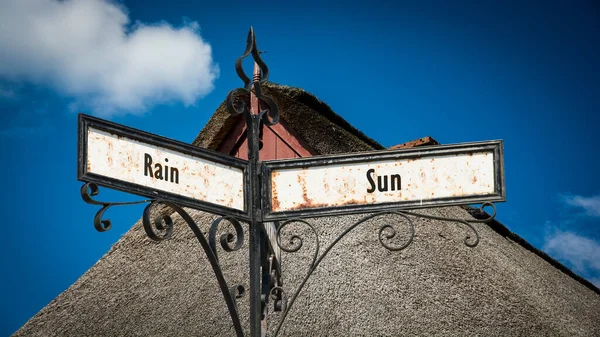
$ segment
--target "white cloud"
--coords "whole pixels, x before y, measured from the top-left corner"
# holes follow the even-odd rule
[[[589,197],[580,196],[576,195],[568,195],[566,196],[562,196],[562,199],[570,206],[580,208],[584,210],[587,215],[595,217],[600,217],[600,195]]]
[[[185,22],[181,27],[175,28],[164,22],[150,25],[138,23],[131,26],[126,9],[120,4],[107,0],[0,0],[0,51],[0,77],[14,81],[25,81],[50,86],[76,100],[78,108],[92,108],[97,114],[106,115],[118,113],[142,113],[154,104],[176,100],[190,106],[212,90],[214,81],[219,75],[218,65],[213,62],[211,46],[203,40],[199,33],[199,25],[194,22]]]
[[[575,272],[588,275],[600,273],[600,243],[589,238],[570,232],[557,230],[547,237],[543,247],[543,250],[552,256],[570,265]]]

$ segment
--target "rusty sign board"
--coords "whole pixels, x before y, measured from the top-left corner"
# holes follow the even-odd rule
[[[505,191],[503,167],[503,141],[492,141],[399,150],[387,150],[344,155],[322,156],[301,159],[281,160],[263,162],[263,191],[264,219],[268,221],[296,217],[324,216],[359,213],[390,209],[411,209],[438,206],[444,206],[505,200]]]
[[[247,161],[190,145],[89,116],[79,114],[79,125],[78,180],[89,182],[151,198],[162,198],[176,201],[185,206],[224,215],[234,215],[245,220],[249,218],[246,199],[247,173]]]

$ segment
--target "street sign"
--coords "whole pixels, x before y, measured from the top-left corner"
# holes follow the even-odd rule
[[[308,158],[266,161],[262,162],[262,207],[266,233],[276,258],[280,261],[280,250],[275,241],[276,228],[272,221],[300,217],[312,217],[362,213],[381,210],[418,208],[498,201],[505,201],[502,141],[481,142],[397,150],[390,150],[340,155],[317,156]],[[79,114],[79,142],[78,179],[84,181],[152,198],[162,198],[177,202],[185,206],[218,214],[236,216],[242,220],[250,220],[247,202],[249,186],[248,161],[193,146],[86,115]]]
[[[233,215],[245,220],[250,219],[246,200],[247,172],[247,161],[162,137],[86,115],[79,114],[78,180],[89,182],[151,198],[162,198],[177,202],[185,206],[223,215]]]
[[[251,27],[244,55],[236,60],[236,71],[245,87],[230,91],[226,100],[227,110],[233,115],[242,114],[246,123],[246,132],[248,161],[197,147],[85,115],[79,114],[78,180],[161,200],[180,214],[190,227],[206,254],[225,300],[237,336],[244,336],[236,300],[244,289],[241,285],[229,287],[217,259],[215,227],[211,227],[208,241],[193,219],[181,206],[185,206],[245,221],[249,223],[249,324],[251,337],[263,336],[267,331],[267,306],[272,300],[274,311],[284,311],[273,334],[277,335],[292,305],[308,279],[329,251],[351,230],[373,216],[366,216],[343,231],[319,253],[319,233],[308,222],[302,221],[313,229],[317,247],[308,272],[286,305],[283,297],[281,259],[281,251],[292,252],[300,248],[282,249],[278,244],[280,219],[284,224],[309,217],[328,216],[500,201],[505,201],[505,187],[503,165],[503,144],[502,140],[399,150],[323,156],[298,159],[260,161],[261,127],[278,124],[279,112],[276,102],[262,93],[261,87],[267,80],[269,71],[262,59]],[[91,200],[90,195],[81,193],[85,202],[103,206],[96,214],[94,221],[97,229],[103,231],[109,228],[101,217],[109,206],[133,203],[107,203]],[[244,72],[241,60],[251,54],[256,63],[252,81]],[[149,237],[154,240],[169,238],[170,231],[160,237],[153,233],[146,211],[142,221]],[[399,247],[391,247],[381,240],[385,226],[380,228],[379,242],[387,249],[396,251],[406,248],[415,235],[413,230],[408,242]],[[237,236],[236,247],[223,247],[225,251],[239,250],[242,242],[238,222],[233,221]],[[237,90],[243,90],[250,98],[250,107],[235,100]],[[467,221],[412,213],[413,216],[456,222]],[[230,233],[219,238],[228,241],[236,236]],[[479,236],[474,243],[465,242],[470,248],[479,242]],[[494,219],[495,214],[478,223]],[[296,244],[299,236],[293,235]]]
[[[503,141],[492,141],[399,150],[388,150],[344,155],[322,156],[299,159],[267,161],[263,162],[263,190],[264,220],[268,221],[299,217],[325,216],[360,213],[390,209],[408,209],[499,201],[505,201],[505,192],[503,168]]]

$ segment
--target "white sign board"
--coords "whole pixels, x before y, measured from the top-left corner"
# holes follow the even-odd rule
[[[265,162],[265,175],[270,177],[270,183],[265,184],[270,206],[264,219],[279,219],[294,215],[315,216],[362,212],[381,209],[413,208],[473,203],[485,201],[504,201],[504,182],[502,168],[502,141],[485,142],[431,147],[338,156],[328,156],[300,159]]]
[[[220,213],[241,215],[246,214],[245,205],[245,176],[246,162],[238,159],[145,133],[104,121],[84,116],[81,134],[84,139],[81,145],[80,172],[84,181],[89,181],[130,192],[151,197],[159,197],[163,195],[191,207],[200,205],[199,209],[214,211]],[[219,212],[219,209],[232,211],[230,212]]]

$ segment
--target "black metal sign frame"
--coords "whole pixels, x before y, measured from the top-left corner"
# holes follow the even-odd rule
[[[503,140],[487,141],[445,145],[439,145],[432,147],[416,148],[396,150],[385,150],[350,154],[318,156],[307,158],[266,161],[262,162],[263,221],[281,220],[291,218],[302,218],[344,215],[404,209],[408,210],[429,207],[439,207],[455,205],[476,204],[487,202],[501,202],[506,201],[504,173]],[[272,172],[280,170],[324,167],[336,165],[344,165],[360,163],[371,163],[379,161],[399,160],[433,158],[450,155],[464,155],[483,152],[492,153],[494,158],[494,193],[478,195],[437,198],[433,198],[425,200],[416,200],[347,205],[324,207],[304,208],[296,210],[276,212],[272,211]]]
[[[84,114],[78,114],[78,156],[77,179],[87,183],[94,183],[98,185],[150,198],[167,199],[177,203],[180,205],[221,215],[234,216],[243,221],[250,221],[250,211],[248,205],[248,193],[247,189],[249,185],[248,161],[201,148],[171,139],[118,124]],[[244,178],[244,211],[204,201],[199,200],[137,184],[89,172],[87,167],[88,157],[88,132],[89,128],[109,133],[116,136],[180,153],[242,170]]]

